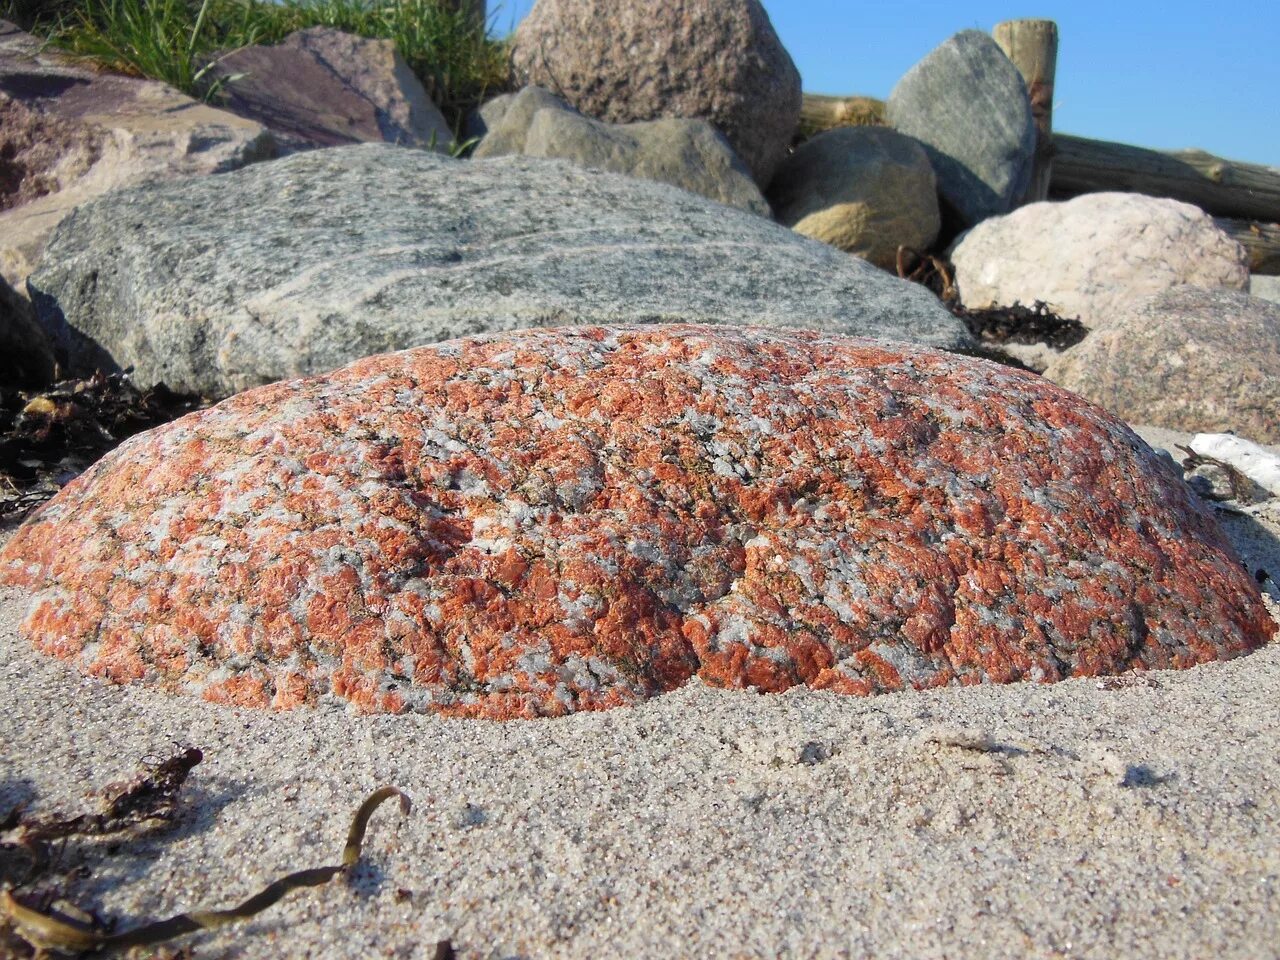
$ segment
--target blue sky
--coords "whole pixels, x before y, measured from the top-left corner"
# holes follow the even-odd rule
[[[1049,18],[1059,24],[1060,44],[1055,91],[1054,127],[1061,132],[1164,149],[1198,147],[1231,159],[1280,166],[1280,0],[1247,0],[1241,4],[1212,0],[1167,0],[1160,2],[1050,0],[1025,8],[1007,3],[924,0],[864,3],[847,0],[763,0],[776,30],[799,69],[807,92],[887,96],[898,78],[926,53],[959,29],[977,28],[989,31],[999,21],[1016,17]],[[532,0],[488,0],[501,36],[532,7]],[[654,2],[658,0],[616,0],[621,2]]]

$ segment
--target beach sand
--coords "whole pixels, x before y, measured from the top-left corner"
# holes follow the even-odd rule
[[[37,655],[15,634],[27,598],[7,590],[0,593],[0,811],[29,800],[35,810],[77,810],[84,791],[133,774],[144,756],[169,756],[177,744],[201,747],[206,757],[187,781],[175,826],[120,844],[78,846],[93,876],[69,884],[78,903],[129,923],[190,909],[231,906],[288,870],[338,862],[352,810],[378,785],[393,784],[413,797],[410,816],[387,804],[373,816],[362,861],[350,880],[296,893],[249,922],[186,938],[198,957],[425,957],[445,938],[465,958],[578,957],[1249,957],[1280,957],[1280,642],[1232,662],[1113,679],[942,690],[862,699],[802,690],[770,696],[691,685],[634,708],[529,722],[448,721],[431,716],[354,716],[339,706],[282,714],[240,710],[84,679],[60,662]],[[1280,501],[1246,515],[1223,514],[1224,524],[1249,563],[1280,575]]]

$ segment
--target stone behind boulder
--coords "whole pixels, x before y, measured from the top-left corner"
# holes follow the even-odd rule
[[[674,119],[612,125],[587,118],[553,95],[537,87],[529,87],[519,93],[502,114],[502,118],[472,154],[475,159],[516,154],[534,157],[563,159],[580,166],[667,183],[693,193],[767,217],[770,208],[746,168],[719,131],[703,120]]]
[[[769,198],[778,221],[798,232],[861,257],[885,269],[894,269],[899,245],[919,251],[927,250],[935,242],[940,226],[935,177],[927,155],[918,142],[889,128],[861,126],[829,130],[804,143],[782,164],[770,187]]]
[[[886,104],[886,119],[892,127],[923,142],[936,173],[939,193],[965,224],[971,225],[1008,210],[1029,184],[1035,144],[1035,130],[1028,94],[1022,76],[991,37],[979,30],[965,30],[950,38],[905,74],[894,88]]]
[[[38,313],[75,369],[135,366],[134,382],[221,396],[273,380],[332,369],[359,357],[476,332],[573,323],[699,321],[810,328],[956,347],[970,342],[966,329],[928,291],[760,217],[661,184],[578,168],[564,162],[517,157],[465,162],[382,144],[307,152],[210,180],[198,178],[116,193],[79,209],[59,230],[44,266],[31,282]]]
[[[9,387],[17,386],[36,387],[49,383],[54,375],[54,362],[52,348],[45,330],[37,323],[31,303],[0,279],[0,386]]]
[[[234,705],[291,708],[335,697],[368,711],[432,711],[499,720],[629,705],[698,677],[711,685],[776,692],[798,684],[857,696],[954,684],[1042,681],[1153,668],[1180,668],[1248,652],[1275,633],[1256,585],[1212,518],[1173,470],[1115,418],[1038,377],[955,355],[839,337],[732,327],[653,326],[532,331],[456,341],[364,360],[329,376],[263,387],[129,440],[64,489],[0,551],[4,579],[34,592],[23,630],[38,648],[116,682],[140,681]]]
[[[383,142],[447,152],[454,138],[449,125],[403,57],[397,51],[393,41],[364,38],[326,27],[314,27],[294,32],[277,45],[244,47],[221,56],[210,69],[209,79],[221,83],[215,99],[219,106],[268,126],[285,151],[362,142]]]
[[[1098,403],[1125,420],[1194,433],[1232,431],[1262,443],[1280,443],[1280,305],[1235,291],[1203,289],[1181,286],[1130,306],[1048,367],[1045,377]]]
[[[1177,286],[1245,288],[1249,279],[1247,253],[1199,208],[1177,201],[1126,193],[1094,193],[1067,201],[1031,203],[1004,217],[990,219],[961,236],[951,253],[961,303],[972,309],[1043,301],[1060,316],[1080,319],[1088,328],[1102,327],[1128,305]]]
[[[602,0],[538,0],[513,35],[512,64],[520,81],[545,87],[588,116],[615,124],[669,118],[706,119],[722,132],[762,188],[767,186],[787,150],[798,123],[802,97],[799,73],[778,38],[759,0],[667,0],[661,3],[619,3]]]
[[[1249,292],[1253,296],[1265,299],[1280,304],[1280,276],[1251,275],[1249,285]]]
[[[41,41],[0,20],[0,155],[9,169],[0,180],[0,276],[21,293],[27,276],[35,268],[56,225],[76,206],[106,192],[128,184],[227,171],[276,155],[276,143],[263,125],[195,101],[164,84],[95,71],[47,48]]]

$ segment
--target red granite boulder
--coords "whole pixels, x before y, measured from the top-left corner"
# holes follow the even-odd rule
[[[1275,631],[1255,586],[1213,520],[1170,468],[1111,415],[1038,377],[947,353],[834,336],[731,328],[656,326],[541,330],[453,341],[360,361],[330,375],[261,387],[128,441],[75,481],[19,530],[0,555],[5,580],[34,591],[24,630],[39,649],[113,681],[142,681],[228,703],[287,708],[335,695],[371,711],[423,710],[495,718],[550,715],[629,704],[700,677],[710,684],[778,691],[797,684],[855,694],[978,682],[1045,681],[1143,668],[1185,667],[1254,650]]]

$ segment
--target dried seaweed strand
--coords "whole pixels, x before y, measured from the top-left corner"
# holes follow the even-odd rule
[[[62,915],[45,914],[19,903],[8,890],[0,891],[0,914],[8,917],[19,935],[37,949],[76,953],[92,950],[113,950],[155,945],[192,932],[214,929],[226,924],[251,917],[267,909],[293,890],[322,885],[358,862],[368,822],[377,807],[392,796],[399,797],[402,812],[406,814],[412,809],[409,798],[395,787],[382,787],[366,798],[354,815],[339,865],[299,870],[284,876],[235,907],[223,910],[189,912],[119,933],[109,935],[84,923]]]

